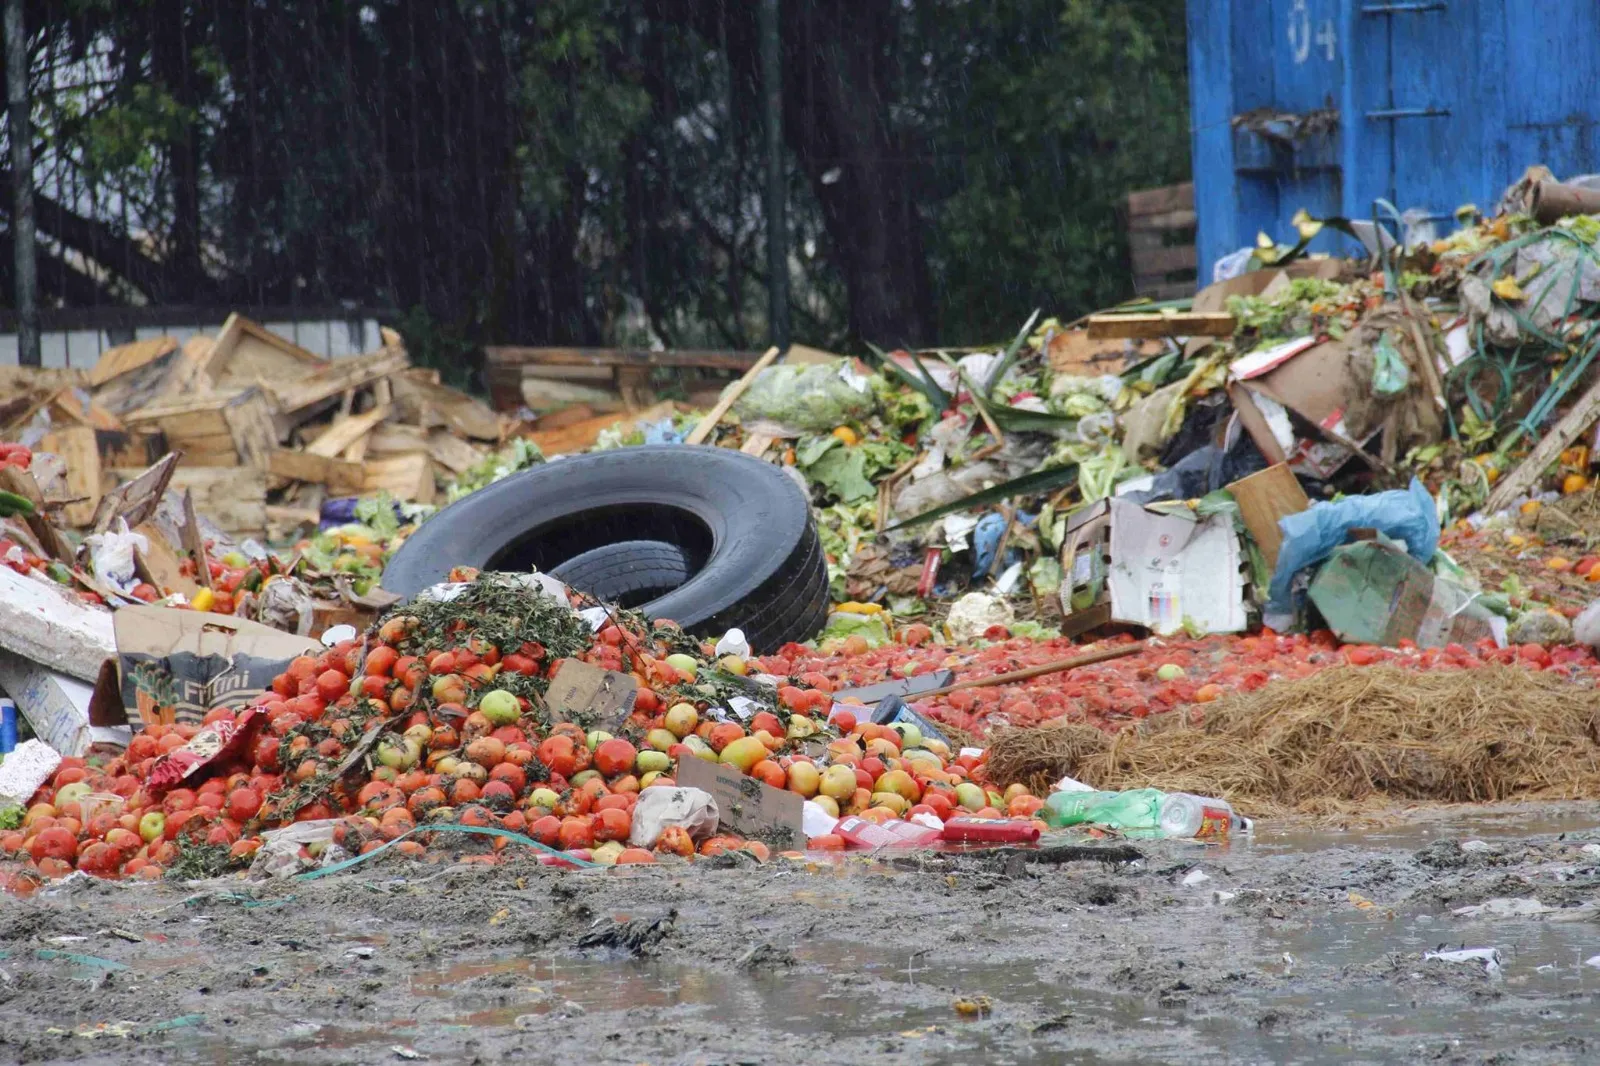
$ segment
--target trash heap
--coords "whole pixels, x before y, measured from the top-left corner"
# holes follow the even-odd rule
[[[664,622],[594,604],[543,577],[459,573],[358,637],[267,665],[253,655],[207,666],[231,673],[238,702],[201,709],[184,702],[171,672],[194,667],[176,658],[125,664],[143,722],[122,755],[62,759],[33,741],[0,767],[7,787],[35,769],[36,785],[0,815],[7,824],[0,848],[30,875],[61,876],[73,869],[108,877],[208,876],[253,862],[258,875],[303,873],[389,848],[416,855],[438,844],[457,853],[481,835],[476,861],[493,862],[508,846],[534,847],[549,864],[602,865],[712,856],[736,850],[764,860],[773,850],[837,849],[901,832],[925,841],[960,832],[962,813],[1032,840],[1042,802],[1020,786],[1001,790],[985,779],[981,752],[955,750],[930,728],[874,723],[805,678],[753,676],[757,662],[711,649]]]

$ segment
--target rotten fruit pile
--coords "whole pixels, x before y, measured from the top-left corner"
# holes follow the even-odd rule
[[[767,844],[720,833],[696,840],[682,827],[668,827],[649,849],[628,846],[640,791],[670,785],[682,759],[710,760],[812,800],[833,815],[855,813],[879,822],[921,814],[1032,817],[1043,803],[1015,785],[1003,794],[986,786],[980,755],[959,755],[912,727],[891,728],[862,720],[830,696],[837,683],[819,674],[748,679],[755,662],[714,654],[675,625],[612,609],[594,630],[570,595],[561,600],[520,578],[464,572],[443,594],[398,608],[361,638],[294,661],[245,708],[212,708],[199,723],[147,726],[123,754],[98,765],[68,758],[33,798],[18,827],[0,836],[0,849],[45,877],[76,870],[107,877],[201,876],[250,862],[265,831],[297,822],[337,818],[332,842],[354,855],[398,840],[393,849],[416,856],[430,847],[471,848],[460,834],[430,838],[426,827],[441,823],[510,829],[561,853],[602,864],[650,862],[744,849],[766,859]],[[551,679],[568,658],[631,675],[639,683],[631,713],[610,733],[587,721],[555,721],[546,701]],[[471,861],[496,862],[509,841],[498,837]],[[845,840],[831,835],[811,839],[811,848],[844,848]]]

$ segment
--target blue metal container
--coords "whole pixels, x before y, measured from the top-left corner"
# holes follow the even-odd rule
[[[1214,260],[1253,241],[1260,230],[1285,243],[1295,239],[1289,220],[1302,206],[1313,215],[1371,219],[1377,197],[1426,214],[1448,233],[1456,207],[1470,202],[1487,211],[1530,164],[1545,164],[1561,179],[1600,171],[1600,8],[1596,0],[1546,0],[1534,4],[1499,0],[1188,0],[1193,162],[1201,284],[1209,283]],[[1319,237],[1331,251],[1345,237]]]

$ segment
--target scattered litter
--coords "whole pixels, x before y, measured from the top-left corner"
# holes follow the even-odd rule
[[[1199,868],[1192,870],[1183,877],[1180,883],[1186,887],[1190,887],[1201,884],[1212,879]]]
[[[1424,961],[1435,960],[1453,963],[1465,963],[1478,962],[1483,964],[1487,977],[1498,978],[1502,976],[1501,956],[1497,948],[1472,948],[1424,953]]]
[[[1458,917],[1475,917],[1502,918],[1536,916],[1548,913],[1556,909],[1547,906],[1537,900],[1529,898],[1492,898],[1481,904],[1458,908],[1451,912]]]

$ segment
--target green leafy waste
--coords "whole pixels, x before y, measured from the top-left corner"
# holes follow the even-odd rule
[[[849,504],[876,498],[877,489],[873,479],[895,468],[912,455],[911,448],[892,440],[868,440],[855,445],[848,445],[832,435],[803,438],[796,449],[796,465],[810,482],[821,487],[833,498],[842,503]]]

